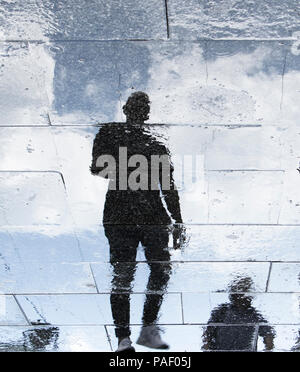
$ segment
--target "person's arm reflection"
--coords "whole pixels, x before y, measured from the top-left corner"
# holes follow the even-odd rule
[[[102,155],[106,155],[111,154],[111,148],[112,144],[107,142],[110,137],[110,132],[109,127],[108,125],[104,125],[99,131],[96,136],[93,143],[92,156],[92,163],[90,167],[90,170],[93,175],[97,175],[106,167],[104,166],[102,167],[96,166],[98,158]],[[107,178],[109,177],[104,177]]]
[[[168,209],[174,222],[172,234],[173,234],[173,248],[178,249],[182,248],[186,245],[187,241],[186,229],[183,223],[181,212],[179,197],[177,188],[176,187],[174,179],[174,168],[170,160],[169,169],[170,167],[170,189],[166,189],[162,186],[164,186],[162,176],[163,178],[162,172],[160,172],[160,182],[162,193]]]
[[[270,351],[274,349],[274,344],[275,332],[273,328],[271,326],[267,325],[265,326],[260,326],[259,329],[259,336],[263,338],[263,342],[265,346],[265,351]]]

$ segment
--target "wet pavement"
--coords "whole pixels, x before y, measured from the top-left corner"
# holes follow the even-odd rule
[[[130,322],[132,340],[137,351],[154,351],[148,347],[135,344],[143,326],[156,323],[170,351],[300,351],[300,235],[299,155],[300,135],[299,122],[300,72],[300,3],[295,0],[283,2],[247,0],[198,1],[194,0],[108,1],[88,0],[67,1],[0,1],[0,351],[115,351],[119,345],[114,328],[125,337]],[[121,146],[126,146],[130,154],[141,153],[149,158],[151,152],[169,155],[174,169],[173,178],[178,189],[167,192],[144,191],[132,197],[119,191],[108,191],[108,180],[91,174],[90,167],[100,152],[113,153]],[[122,109],[131,93],[145,91],[150,97],[150,118],[142,128],[123,124],[128,116]],[[185,243],[177,246],[171,235],[183,233],[185,229]],[[171,219],[180,224],[180,230],[172,228]]]

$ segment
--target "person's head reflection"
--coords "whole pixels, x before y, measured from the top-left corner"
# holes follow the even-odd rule
[[[134,93],[128,98],[126,103],[123,107],[123,111],[126,117],[126,122],[129,123],[134,123],[138,124],[138,123],[142,124],[149,119],[150,107],[150,101],[148,95],[143,92],[139,91]]]
[[[233,282],[230,286],[229,300],[233,307],[239,309],[243,310],[242,309],[246,310],[250,308],[252,304],[253,297],[251,295],[247,294],[246,293],[250,292],[253,287],[253,280],[249,277],[242,277]]]

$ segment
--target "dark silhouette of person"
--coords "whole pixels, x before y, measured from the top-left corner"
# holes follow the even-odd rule
[[[149,119],[150,103],[148,95],[142,92],[135,92],[128,99],[123,108],[126,118],[126,123],[107,123],[102,126],[95,138],[93,146],[91,170],[92,174],[100,175],[103,170],[108,169],[107,163],[102,162],[99,166],[99,157],[109,155],[116,159],[117,172],[108,171],[104,177],[110,180],[105,203],[103,217],[103,222],[105,233],[110,245],[110,259],[113,269],[111,304],[116,336],[119,341],[118,351],[134,351],[130,338],[130,291],[136,268],[136,255],[139,242],[143,245],[150,272],[143,312],[143,326],[137,343],[146,346],[154,348],[168,348],[167,344],[161,340],[159,329],[156,325],[159,312],[171,273],[170,256],[168,245],[170,226],[173,222],[173,248],[179,248],[185,240],[185,231],[183,226],[178,194],[173,177],[173,168],[168,150],[165,145],[154,136],[145,121]],[[158,176],[153,183],[155,187],[150,189],[150,184],[153,180],[152,167],[150,166],[135,178],[140,183],[142,178],[149,183],[144,187],[123,187],[122,183],[127,182],[130,177],[129,173],[137,169],[136,165],[130,166],[129,159],[136,154],[144,156],[149,166],[153,155],[162,156],[167,160],[167,166],[161,163],[156,169]],[[121,148],[126,148],[125,162],[122,166],[119,157]],[[167,188],[164,184],[164,173],[169,172]],[[128,163],[128,175],[122,176],[127,163]],[[163,198],[167,208],[164,207]]]
[[[256,325],[267,322],[259,312],[252,305],[252,297],[246,294],[253,287],[253,280],[249,277],[243,277],[234,281],[230,288],[229,303],[222,304],[212,311],[207,328],[203,335],[203,350],[210,350],[214,351],[219,350],[227,351],[234,350],[245,351],[251,349],[253,344],[256,330]],[[258,329],[258,335],[262,337],[266,350],[272,350],[274,346],[274,339],[275,333],[272,327],[268,325],[261,325]]]

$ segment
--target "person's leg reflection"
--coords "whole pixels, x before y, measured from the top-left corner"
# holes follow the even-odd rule
[[[111,226],[105,225],[105,233],[109,241],[110,247],[110,261],[113,267],[113,273],[111,295],[110,299],[113,318],[115,326],[115,333],[118,340],[118,351],[134,351],[129,338],[130,334],[130,294],[132,287],[131,285],[136,271],[136,253],[139,242],[139,238],[137,228],[124,226]]]
[[[145,249],[145,254],[150,270],[150,274],[147,286],[147,291],[143,313],[143,327],[137,343],[152,348],[165,349],[169,347],[161,338],[159,333],[159,329],[156,325],[158,320],[158,316],[171,273],[170,255],[168,249],[168,239],[169,235],[167,227],[149,227],[144,229],[142,243]]]

